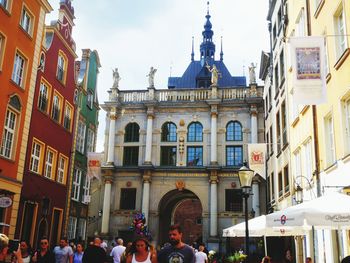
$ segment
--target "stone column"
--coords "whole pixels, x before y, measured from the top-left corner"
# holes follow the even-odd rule
[[[213,107],[212,106],[211,119],[211,160],[210,158],[212,166],[213,165],[217,165],[218,161],[217,163],[217,111],[213,111]]]
[[[257,114],[258,112],[256,106],[252,106],[251,109],[251,139],[251,143],[258,143],[258,131]]]
[[[255,212],[255,217],[260,216],[260,212],[259,193],[259,181],[255,180],[253,180],[252,187],[253,194],[252,197],[252,208]]]
[[[211,174],[209,182],[210,180],[210,237],[217,237],[217,220],[218,216],[217,201],[217,184],[218,182],[217,173],[216,171],[212,171]]]
[[[154,117],[153,112],[153,108],[151,111],[150,108],[147,112],[147,131],[146,136],[145,161],[144,163],[147,164],[152,164],[151,158],[152,156],[152,142],[153,124],[153,119]]]
[[[115,139],[115,134],[116,120],[117,118],[115,110],[111,110],[110,115],[110,124],[109,129],[108,146],[108,150],[107,163],[110,164],[114,164],[114,157]]]
[[[104,194],[103,207],[102,220],[101,233],[104,234],[108,234],[109,230],[110,211],[111,201],[111,189],[112,183],[113,181],[112,176],[107,176],[104,178],[105,182],[105,187]]]
[[[148,174],[143,176],[143,186],[142,205],[142,213],[144,213],[146,221],[146,224],[149,225],[148,221],[149,217],[149,207],[150,189],[150,181],[151,176],[150,173],[152,172],[148,172]]]

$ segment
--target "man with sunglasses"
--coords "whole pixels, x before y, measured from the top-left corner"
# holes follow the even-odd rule
[[[32,258],[32,262],[41,263],[50,263],[55,262],[55,258],[53,253],[50,251],[49,246],[48,240],[46,237],[42,237],[40,240],[40,248],[33,254]]]

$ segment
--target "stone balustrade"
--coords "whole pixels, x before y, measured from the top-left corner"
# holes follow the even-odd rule
[[[230,100],[240,100],[250,98],[257,98],[262,97],[263,87],[246,87],[242,88],[223,88],[189,89],[178,89],[170,90],[172,89],[148,90],[124,90],[119,91],[117,99],[122,103],[140,103],[149,101],[154,100],[160,102],[185,102],[204,101],[214,99],[219,99],[223,101]]]

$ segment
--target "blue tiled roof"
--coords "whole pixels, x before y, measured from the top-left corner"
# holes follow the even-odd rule
[[[211,74],[208,71],[205,66],[206,65],[202,66],[200,61],[191,61],[191,62],[182,76],[183,77],[168,77],[168,88],[197,88],[196,81],[196,77],[206,77],[210,78]],[[221,74],[221,78],[219,78],[218,83],[218,87],[233,87],[238,86],[236,87],[246,86],[246,76],[231,76],[229,71],[225,65],[223,61],[219,60],[220,61],[214,61],[214,63],[218,69]]]

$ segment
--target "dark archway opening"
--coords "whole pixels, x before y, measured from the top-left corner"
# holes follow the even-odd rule
[[[190,191],[185,189],[181,191],[176,189],[171,191],[164,195],[160,202],[159,207],[159,244],[163,244],[168,241],[168,229],[171,224],[180,224],[183,230],[183,241],[188,244],[192,244],[194,242],[202,242],[203,225],[202,214],[202,206],[200,201],[197,195]]]

